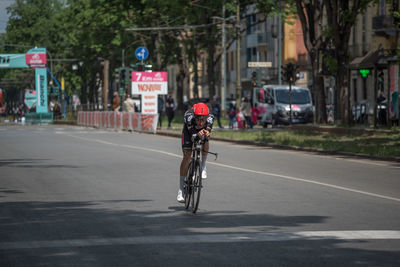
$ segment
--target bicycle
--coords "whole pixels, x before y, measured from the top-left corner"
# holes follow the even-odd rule
[[[202,189],[201,165],[200,154],[205,151],[201,149],[205,141],[204,137],[200,140],[195,133],[192,137],[193,144],[192,147],[192,154],[188,169],[187,174],[184,181],[184,189],[185,209],[188,209],[191,203],[191,209],[193,213],[196,213],[199,205],[201,189]],[[206,153],[212,154],[216,157],[215,160],[217,159],[218,153],[208,152]]]

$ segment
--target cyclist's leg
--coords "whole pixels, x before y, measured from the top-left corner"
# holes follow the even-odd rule
[[[183,202],[184,201],[183,196],[184,185],[184,181],[190,161],[191,155],[191,148],[192,146],[190,137],[186,127],[185,126],[182,132],[182,145],[183,157],[180,166],[180,172],[179,187],[178,194],[177,198],[179,202]]]
[[[182,161],[180,167],[180,176],[183,177],[181,176],[185,177],[187,172],[188,167],[190,162],[192,145],[191,137],[187,128],[185,125],[182,131],[182,146],[183,156]]]
[[[181,176],[185,177],[187,172],[188,167],[190,162],[191,156],[191,151],[183,151],[183,156],[180,167],[180,176],[183,177]]]
[[[206,163],[206,161],[209,149],[209,143],[207,140],[203,145],[202,158],[201,165],[202,177],[203,179],[207,178]]]

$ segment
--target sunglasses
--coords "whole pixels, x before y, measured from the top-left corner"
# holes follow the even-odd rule
[[[205,121],[206,117],[205,119],[205,116],[199,116],[195,117],[195,120],[198,121]]]

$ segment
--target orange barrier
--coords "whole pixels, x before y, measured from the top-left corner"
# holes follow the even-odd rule
[[[118,130],[129,130],[136,131],[151,132],[156,133],[157,127],[158,118],[158,114],[150,115],[146,115],[138,113],[118,112],[96,111],[79,111],[77,124],[81,126],[93,127],[102,128],[110,128]]]

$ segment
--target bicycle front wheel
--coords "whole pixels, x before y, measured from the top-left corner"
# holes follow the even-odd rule
[[[196,213],[197,210],[199,205],[201,189],[202,187],[201,169],[199,163],[194,164],[196,165],[193,173],[192,188],[192,212],[195,213]]]

